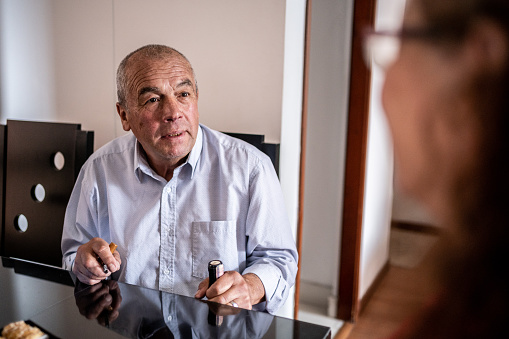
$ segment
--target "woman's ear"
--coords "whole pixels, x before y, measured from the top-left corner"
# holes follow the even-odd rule
[[[508,36],[498,24],[490,20],[484,19],[474,24],[467,36],[465,43],[473,66],[477,69],[482,69],[489,72],[497,72],[505,68],[509,55],[509,47]]]

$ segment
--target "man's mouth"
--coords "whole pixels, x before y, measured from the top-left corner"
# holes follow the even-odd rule
[[[183,134],[181,133],[183,132],[173,132],[175,133],[170,133],[164,136],[165,137],[177,137]]]

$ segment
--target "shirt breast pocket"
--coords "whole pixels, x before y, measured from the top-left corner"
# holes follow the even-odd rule
[[[238,270],[238,259],[236,221],[211,221],[207,222],[201,221],[192,223],[192,275],[198,278],[205,279],[208,275],[208,262],[215,259],[221,260],[224,265],[224,270]]]

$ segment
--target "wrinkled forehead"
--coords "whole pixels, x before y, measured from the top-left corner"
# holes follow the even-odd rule
[[[143,83],[164,79],[171,81],[188,80],[194,85],[195,80],[193,70],[191,66],[187,60],[179,55],[175,54],[162,57],[146,57],[135,55],[129,61],[126,72],[127,78],[127,82],[129,90],[135,90]]]

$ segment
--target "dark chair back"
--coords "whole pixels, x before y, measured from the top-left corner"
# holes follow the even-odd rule
[[[54,123],[8,120],[6,125],[0,125],[0,155],[2,160],[0,201],[3,212],[1,216],[2,228],[0,243],[1,255],[28,260],[55,266],[61,266],[62,256],[60,246],[65,210],[77,176],[82,165],[93,151],[93,131],[82,131],[79,124]]]
[[[264,143],[264,135],[250,134],[222,132],[230,136],[235,137],[249,143],[253,145],[263,152],[269,156],[273,164],[277,174],[279,177],[279,158],[280,144]]]

